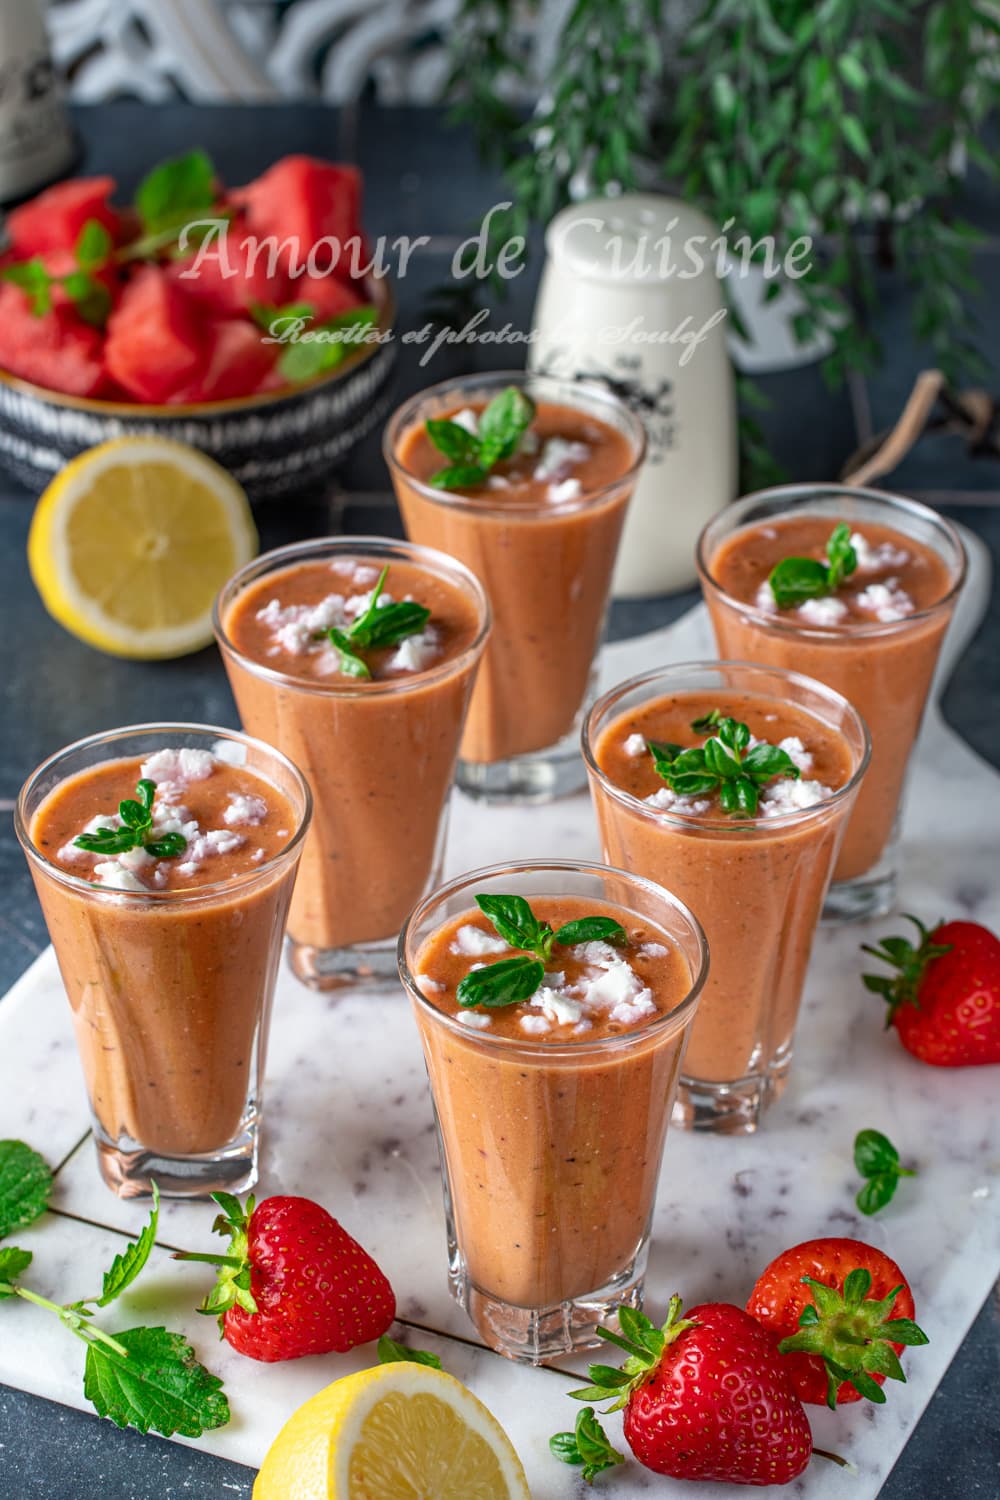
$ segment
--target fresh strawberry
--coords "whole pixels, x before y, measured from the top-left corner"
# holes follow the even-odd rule
[[[569,1393],[583,1402],[615,1398],[607,1412],[624,1408],[624,1435],[637,1460],[654,1472],[680,1479],[762,1485],[785,1484],[803,1472],[813,1452],[809,1422],[790,1381],[786,1365],[759,1324],[740,1308],[719,1302],[700,1305],[681,1318],[681,1299],[674,1296],[661,1330],[644,1315],[626,1307],[618,1311],[622,1337],[601,1328],[600,1334],[629,1354],[622,1371],[604,1365],[590,1365],[591,1386]],[[620,1460],[594,1419],[592,1408],[587,1408],[575,1434],[558,1434],[549,1446],[565,1462],[584,1465],[587,1479]]]
[[[907,916],[920,934],[917,946],[900,937],[885,938],[879,946],[864,945],[862,950],[899,971],[895,976],[863,975],[865,987],[888,1001],[887,1028],[894,1024],[904,1047],[923,1062],[944,1067],[1000,1063],[1000,939],[980,924],[962,921],[939,924],[930,932],[916,917]]]
[[[898,1357],[905,1345],[925,1345],[929,1339],[913,1321],[914,1301],[900,1266],[877,1248],[850,1238],[822,1238],[797,1245],[777,1257],[758,1278],[746,1308],[775,1339],[801,1401],[834,1407],[866,1398],[881,1405],[886,1399],[881,1387],[887,1377],[906,1382]]]
[[[374,1261],[323,1207],[304,1197],[271,1196],[255,1207],[251,1197],[244,1208],[232,1194],[212,1195],[223,1211],[213,1224],[216,1232],[232,1237],[226,1257],[180,1253],[176,1258],[208,1261],[219,1265],[217,1283],[199,1310],[219,1316],[224,1336],[235,1350],[266,1363],[348,1349],[384,1335],[395,1317],[395,1296],[386,1278]]]

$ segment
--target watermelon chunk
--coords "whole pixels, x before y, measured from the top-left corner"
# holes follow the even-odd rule
[[[172,402],[198,402],[230,399],[256,393],[271,374],[280,346],[264,344],[260,330],[250,323],[237,318],[211,324],[205,332],[205,353],[203,365],[192,385],[170,397]]]
[[[11,283],[0,283],[0,365],[10,373],[54,391],[81,396],[101,395],[106,378],[101,356],[102,339],[98,330],[82,322],[70,306],[57,304],[41,318],[34,315],[23,292]]]
[[[195,257],[171,263],[167,269],[168,277],[187,295],[217,318],[248,311],[255,305],[282,305],[291,299],[291,284],[285,271],[278,266],[273,276],[268,274],[269,259],[265,248],[252,264],[247,252],[240,249],[240,237],[235,231],[231,231],[226,252],[228,267],[236,273],[226,278],[222,261],[208,255],[198,269],[197,276],[184,276],[184,272],[192,269]]]
[[[12,245],[18,259],[23,259],[52,250],[72,250],[86,222],[93,218],[105,227],[115,240],[120,233],[120,217],[108,200],[116,185],[111,177],[74,178],[54,185],[8,215],[7,224]]]
[[[324,322],[363,304],[363,299],[351,284],[345,283],[333,275],[321,276],[305,275],[289,279],[290,293],[287,301],[294,303],[307,303],[313,307],[317,322]]]
[[[202,363],[203,350],[195,308],[157,266],[146,266],[135,275],[123,292],[119,303],[108,321],[105,359],[108,375],[140,402],[163,403],[192,384]]]
[[[257,238],[275,236],[279,244],[290,240],[297,248],[298,266],[305,266],[308,255],[318,241],[330,236],[342,246],[353,236],[360,236],[361,175],[353,166],[331,163],[303,155],[291,155],[281,159],[257,179],[230,194],[231,201],[242,208],[246,229]],[[333,273],[340,279],[350,279],[350,249],[344,250]],[[316,268],[325,272],[331,263],[327,246],[317,251]],[[286,246],[281,255],[286,268],[291,262],[292,250]]]

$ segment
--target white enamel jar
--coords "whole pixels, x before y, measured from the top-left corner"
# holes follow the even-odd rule
[[[726,310],[715,270],[716,251],[709,249],[718,232],[705,216],[680,201],[655,194],[633,194],[570,205],[552,220],[546,232],[547,258],[536,303],[529,365],[534,370],[566,378],[588,379],[608,386],[644,418],[649,440],[648,455],[628,510],[614,578],[615,596],[638,597],[675,591],[695,584],[694,544],[704,524],[736,495],[738,476],[734,382],[727,346]]]

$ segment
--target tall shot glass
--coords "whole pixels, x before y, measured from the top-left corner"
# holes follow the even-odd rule
[[[688,1049],[674,1117],[683,1126],[733,1133],[755,1131],[768,1103],[782,1091],[792,1062],[794,1033],[812,943],[839,844],[869,761],[870,739],[861,717],[839,694],[801,675],[740,663],[708,662],[681,665],[644,674],[613,688],[594,704],[583,730],[584,753],[605,859],[666,886],[689,906],[705,928],[713,962]],[[849,757],[849,778],[832,795],[808,807],[771,816],[738,817],[665,811],[632,794],[613,779],[604,764],[608,747],[633,731],[632,715],[660,701],[690,698],[701,704],[726,691],[760,699],[769,710],[787,703],[812,717],[844,743]]]
[[[598,1346],[594,1329],[620,1306],[641,1303],[652,1215],[664,1142],[687,1038],[706,974],[709,954],[698,921],[674,895],[643,878],[603,866],[566,861],[534,861],[492,867],[465,875],[435,892],[412,913],[399,938],[399,967],[420,1031],[431,1088],[443,1169],[450,1286],[489,1346],[513,1359],[539,1364],[575,1349]],[[687,970],[688,987],[680,1000],[634,1029],[588,1041],[585,1034],[560,1043],[526,1035],[521,1039],[469,1028],[430,1001],[420,984],[422,950],[448,920],[474,909],[474,896],[501,892],[528,898],[582,897],[618,908],[678,950]]]
[[[802,672],[842,694],[864,718],[872,737],[871,765],[845,832],[823,915],[833,920],[862,920],[885,914],[894,905],[900,813],[907,771],[940,650],[966,571],[965,550],[957,530],[936,512],[914,501],[878,491],[832,485],[799,484],[774,488],[751,495],[722,511],[702,532],[696,552],[700,580],[721,656]],[[810,517],[827,518],[831,528],[842,521],[863,532],[866,523],[881,525],[936,552],[948,569],[948,586],[932,605],[891,621],[852,622],[846,626],[808,625],[793,612],[766,611],[726,593],[713,574],[718,551],[741,530],[752,531],[778,521]]]
[[[261,556],[234,575],[221,592],[215,611],[216,635],[244,727],[286,752],[302,769],[313,793],[314,815],[288,920],[291,968],[305,984],[323,990],[395,974],[395,945],[403,918],[440,878],[450,794],[460,739],[475,676],[490,627],[490,610],[481,585],[462,563],[429,548],[382,538],[345,536],[290,545]],[[243,593],[261,579],[292,575],[298,566],[350,561],[384,569],[403,562],[460,595],[476,624],[467,648],[420,671],[368,682],[340,674],[321,679],[303,677],[239,650],[230,631],[230,620]]]
[[[164,1196],[205,1196],[215,1191],[244,1192],[256,1179],[262,1084],[274,986],[292,889],[311,814],[311,796],[302,775],[281,753],[247,736],[207,725],[160,724],[128,727],[82,740],[46,760],[24,784],[15,811],[15,827],[31,870],[70,1003],[90,1107],[100,1170],[108,1186],[122,1198],[148,1193],[154,1178]],[[136,892],[100,886],[60,868],[36,842],[35,819],[44,801],[61,783],[107,761],[148,757],[163,749],[216,750],[243,766],[281,793],[292,814],[285,843],[272,858],[228,879],[177,890]]]

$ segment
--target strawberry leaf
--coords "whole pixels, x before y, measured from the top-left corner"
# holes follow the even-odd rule
[[[155,1181],[152,1185],[153,1203],[150,1218],[135,1242],[129,1244],[125,1251],[115,1257],[109,1269],[104,1273],[102,1293],[96,1304],[101,1307],[109,1305],[136,1279],[146,1264],[154,1245],[158,1221],[159,1192]]]
[[[193,1438],[229,1422],[229,1404],[221,1388],[222,1382],[196,1361],[193,1349],[181,1335],[170,1333],[165,1329],[140,1327],[115,1333],[114,1338],[125,1354],[104,1343],[88,1343],[84,1379],[84,1393],[101,1416],[105,1416],[120,1427],[132,1426],[144,1433],[153,1430],[167,1437],[177,1434]]]
[[[4,1238],[14,1229],[28,1226],[46,1211],[52,1187],[52,1173],[44,1158],[20,1140],[2,1140],[0,1144],[0,1239]]]

